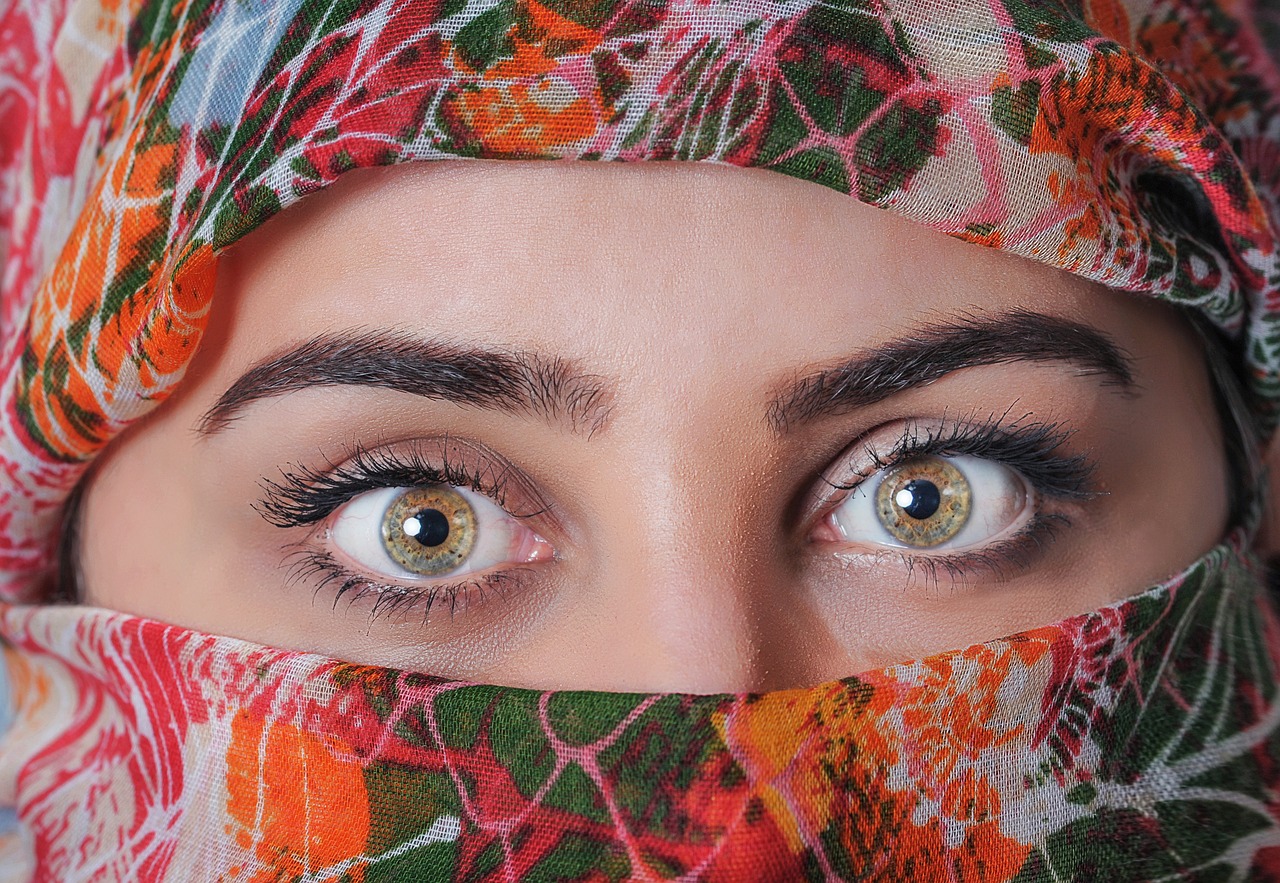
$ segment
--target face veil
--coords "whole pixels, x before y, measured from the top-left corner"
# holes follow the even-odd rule
[[[3,615],[8,683],[16,705],[0,767],[18,822],[0,855],[12,879],[367,879],[1024,880],[1273,879],[1280,871],[1280,833],[1272,784],[1280,734],[1276,617],[1247,558],[1233,542],[1214,549],[1176,578],[1114,606],[996,641],[809,688],[761,694],[709,695],[543,692],[469,684],[270,649],[113,613],[51,606],[11,608]]]
[[[1219,6],[1131,2],[872,3],[498,2],[93,2],[13,6],[0,13],[0,577],[5,688],[0,691],[0,879],[902,880],[1268,879],[1279,876],[1277,623],[1242,527],[1179,575],[1109,607],[1010,637],[801,690],[753,695],[546,693],[469,684],[265,648],[100,610],[43,604],[62,505],[95,455],[179,385],[206,322],[219,253],[274,214],[356,167],[455,158],[710,162],[780,170],[959,237],[1192,309],[1226,338],[1253,415],[1272,427],[1277,394],[1276,67],[1267,49],[1268,23]]]

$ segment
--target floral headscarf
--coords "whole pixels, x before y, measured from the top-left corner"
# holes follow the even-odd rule
[[[1280,172],[1280,73],[1266,46],[1270,19],[1251,3],[1024,0],[0,0],[0,597],[33,603],[47,580],[62,503],[94,455],[178,385],[203,331],[220,251],[282,208],[356,167],[448,158],[704,161],[776,169],[963,238],[1196,309],[1232,339],[1258,415],[1270,427],[1280,419],[1280,277],[1276,233]],[[1280,879],[1280,627],[1238,531],[1179,576],[1116,605],[1019,635],[805,690],[733,696],[544,693],[471,685],[263,648],[103,611],[17,604],[1,608],[0,877],[70,880],[1041,880]]]

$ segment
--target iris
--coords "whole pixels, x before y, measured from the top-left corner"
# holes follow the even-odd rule
[[[925,548],[939,546],[955,537],[969,520],[973,506],[972,488],[966,476],[950,460],[935,456],[923,456],[908,460],[889,470],[879,484],[875,493],[876,515],[884,529],[896,540],[912,547]]]
[[[465,562],[475,548],[477,536],[477,515],[474,508],[461,493],[448,485],[427,485],[406,489],[393,500],[383,514],[381,536],[384,549],[395,562],[411,573],[423,576],[436,576],[455,570]]]

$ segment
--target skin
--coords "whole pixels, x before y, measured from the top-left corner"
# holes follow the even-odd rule
[[[488,682],[547,688],[714,692],[809,684],[989,639],[1105,605],[1170,577],[1211,547],[1227,527],[1227,481],[1220,434],[1198,339],[1175,310],[1035,263],[949,238],[820,187],[772,173],[710,167],[466,162],[355,172],[255,230],[222,257],[208,333],[181,389],[148,418],[114,442],[91,473],[82,513],[81,576],[86,602],[249,641]],[[331,523],[279,529],[261,515],[262,483],[301,465],[317,471],[346,460],[353,448],[439,450],[442,437],[485,447],[518,479],[507,505],[555,551],[497,591],[463,593],[452,608],[417,604],[375,614],[376,593],[336,593],[295,568],[298,550],[332,549]],[[822,496],[840,498],[827,481],[851,455],[860,460],[902,437],[904,421],[930,426],[993,421],[1056,424],[1067,437],[1055,453],[1090,461],[1089,498],[1037,502],[1056,522],[1051,535],[1009,561],[948,568],[940,554],[845,542],[825,518]],[[608,386],[587,423],[457,404],[368,386],[319,386],[252,402],[216,433],[200,432],[205,414],[244,371],[319,334],[347,335],[388,329],[408,337],[529,352],[565,360]],[[1067,362],[1041,360],[972,367],[872,404],[780,430],[768,419],[770,403],[789,382],[937,322],[1027,309],[1104,330],[1130,360],[1135,382],[1127,389]]]

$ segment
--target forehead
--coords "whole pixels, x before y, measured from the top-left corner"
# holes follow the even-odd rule
[[[947,237],[807,182],[755,170],[667,165],[624,166],[587,163],[466,163],[427,164],[351,173],[329,190],[307,198],[248,236],[223,256],[220,298],[235,299],[247,360],[314,333],[357,327],[395,327],[469,343],[522,347],[617,368],[645,363],[710,371],[751,361],[766,371],[801,361],[818,363],[897,336],[914,325],[963,313],[1032,308],[1108,327],[1117,295],[1060,271]]]

